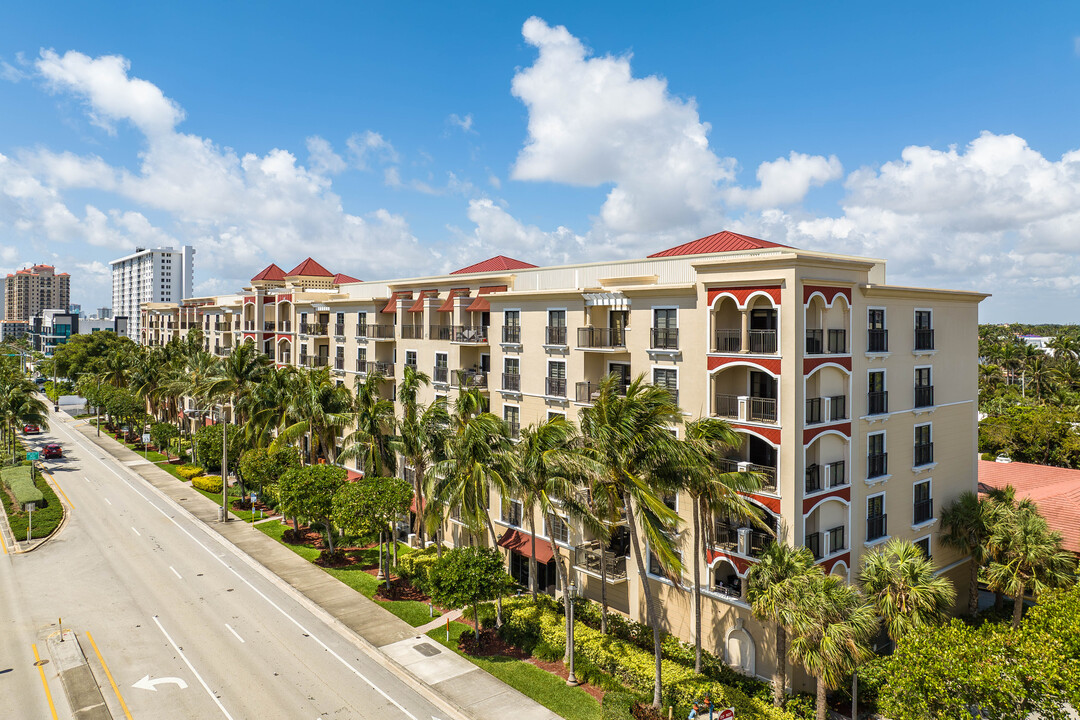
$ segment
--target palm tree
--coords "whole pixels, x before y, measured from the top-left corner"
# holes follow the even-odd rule
[[[1022,499],[1014,509],[1003,514],[994,526],[989,544],[998,554],[987,570],[988,583],[992,589],[1011,595],[1014,600],[1012,626],[1018,629],[1022,616],[1025,591],[1031,590],[1036,597],[1046,589],[1065,585],[1074,579],[1075,560],[1062,546],[1062,534],[1051,530],[1031,499]]]
[[[828,690],[838,688],[845,678],[854,672],[859,663],[873,655],[867,644],[877,630],[878,622],[873,606],[866,602],[856,589],[837,576],[812,573],[797,581],[785,583],[785,591],[796,608],[792,615],[793,633],[789,655],[803,666],[816,680],[816,719],[826,719],[826,694]]]
[[[292,391],[289,396],[285,412],[297,421],[281,434],[288,440],[309,434],[308,463],[313,465],[320,452],[327,462],[334,462],[337,458],[337,440],[341,433],[354,419],[352,395],[344,386],[340,386],[333,380],[327,367],[311,370],[302,370],[293,376]]]
[[[449,418],[444,402],[435,402],[425,406],[418,402],[419,389],[430,384],[430,376],[406,364],[398,391],[398,397],[402,407],[402,414],[399,422],[401,450],[406,462],[412,467],[414,495],[416,508],[414,528],[422,548],[425,543],[425,524],[422,510],[425,505],[424,492],[424,479],[430,466],[445,456],[444,450],[448,436]]]
[[[44,429],[48,429],[48,407],[37,395],[37,386],[20,372],[9,375],[0,381],[0,422],[5,430],[12,458],[14,461],[16,427],[27,424],[35,424]]]
[[[385,378],[380,372],[370,372],[362,383],[357,386],[355,406],[357,429],[344,439],[344,448],[339,457],[342,461],[356,457],[365,475],[376,477],[386,477],[396,472],[396,452],[398,447],[393,434],[396,426],[393,401],[381,397],[380,389]]]
[[[665,504],[654,481],[659,468],[668,463],[678,463],[685,450],[669,428],[681,422],[681,412],[666,388],[648,385],[640,375],[624,389],[620,378],[613,374],[602,379],[594,404],[581,412],[581,429],[595,468],[591,482],[607,485],[612,495],[619,498],[629,520],[628,528],[641,586],[646,601],[647,621],[653,630],[655,670],[653,706],[659,709],[662,695],[661,634],[658,609],[645,564],[645,550],[639,537],[639,526],[644,534],[650,554],[672,575],[681,575],[682,564],[674,548],[674,537],[679,521],[678,515]]]
[[[677,491],[679,486],[686,490],[693,502],[693,591],[695,638],[695,672],[701,673],[702,651],[701,642],[702,626],[700,565],[705,558],[705,548],[713,542],[713,524],[708,521],[716,515],[743,520],[760,521],[756,507],[741,494],[755,491],[761,488],[761,476],[748,472],[717,472],[718,465],[728,453],[741,447],[743,439],[726,421],[710,418],[703,418],[687,424],[684,443],[686,452],[682,455],[687,464],[667,466],[672,472],[665,480],[665,484]]]
[[[943,510],[941,517],[942,527],[944,531],[940,538],[945,545],[955,548],[965,555],[970,555],[968,612],[973,615],[977,612],[979,595],[978,576],[980,568],[984,566],[988,559],[987,543],[990,536],[990,529],[987,505],[972,491],[965,491],[952,503]]]
[[[947,578],[935,575],[935,566],[919,547],[906,540],[893,539],[877,552],[868,553],[863,556],[857,582],[874,606],[891,640],[895,643],[900,636],[923,627],[940,624],[945,620],[956,599],[955,589]]]
[[[793,548],[780,541],[773,541],[766,546],[757,563],[752,566],[747,577],[747,598],[751,604],[753,615],[764,622],[771,622],[776,625],[777,659],[773,679],[773,705],[782,708],[787,684],[788,631],[794,627],[799,606],[796,593],[791,592],[790,586],[813,574],[819,574],[823,571],[815,562],[812,551],[805,547]]]

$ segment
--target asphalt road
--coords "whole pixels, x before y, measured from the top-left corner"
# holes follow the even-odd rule
[[[227,545],[159,496],[119,462],[99,451],[56,417],[51,430],[33,438],[33,442],[60,442],[66,458],[48,463],[50,474],[70,502],[68,522],[53,539],[33,552],[0,556],[0,715],[28,720],[54,717],[33,652],[47,658],[46,637],[57,632],[59,622],[76,632],[113,718],[242,719],[246,718],[428,720],[442,714],[366,651],[315,616],[288,591],[254,571]],[[71,717],[71,711],[56,675],[45,673],[57,717]]]

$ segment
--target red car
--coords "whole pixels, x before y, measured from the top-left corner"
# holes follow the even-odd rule
[[[23,428],[24,434],[36,434],[40,432],[39,426],[35,424],[26,424]]]
[[[42,454],[43,459],[63,458],[61,446],[55,443],[51,443],[44,446],[41,454]]]

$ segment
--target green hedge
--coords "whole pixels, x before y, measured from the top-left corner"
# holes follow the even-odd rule
[[[190,480],[195,477],[203,474],[204,470],[202,467],[193,465],[182,465],[176,469],[177,474],[182,478],[186,480]]]
[[[429,594],[430,586],[430,570],[435,564],[437,560],[437,551],[434,546],[400,555],[396,568],[397,575],[425,594]]]
[[[192,486],[205,492],[214,493],[221,493],[222,489],[222,480],[220,476],[215,476],[202,475],[191,478]]]
[[[44,500],[44,495],[34,484],[32,477],[32,467],[18,466],[4,469],[1,473],[4,483],[13,494],[20,508],[33,501],[40,507]]]
[[[55,493],[43,477],[39,476],[37,482],[37,487],[45,498],[46,506],[33,512],[32,538],[42,538],[48,536],[62,522],[64,510]],[[14,506],[8,494],[4,492],[0,492],[4,507],[7,514],[10,527],[15,538],[21,541],[26,539],[27,529],[29,522],[29,514]]]

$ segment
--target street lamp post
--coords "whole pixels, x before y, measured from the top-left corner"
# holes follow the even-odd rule
[[[570,601],[568,605],[569,620],[567,634],[567,643],[569,664],[568,665],[568,677],[565,683],[570,686],[576,686],[580,684],[576,677],[574,669],[574,605],[573,601],[575,596],[576,586],[574,580],[571,580],[568,588]]]
[[[227,424],[225,412],[225,404],[222,403],[221,417],[223,450],[222,459],[222,491],[223,497],[221,511],[221,522],[228,522],[228,517],[227,501],[228,491],[227,445]]]

